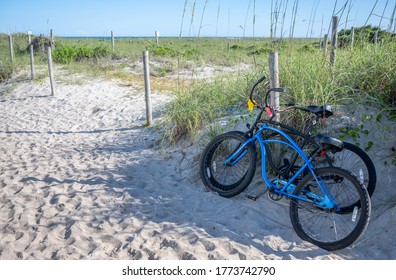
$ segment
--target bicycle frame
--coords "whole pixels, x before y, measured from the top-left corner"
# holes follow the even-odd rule
[[[245,147],[257,141],[259,144],[263,160],[262,161],[262,177],[268,188],[274,191],[274,193],[288,197],[297,199],[309,203],[313,204],[326,209],[334,209],[338,212],[339,208],[324,181],[317,177],[315,173],[315,169],[311,163],[313,158],[308,158],[295,141],[283,131],[273,127],[263,124],[257,132],[253,136],[249,138],[235,151],[224,161],[224,165],[234,165],[246,155]],[[285,145],[291,148],[301,156],[305,163],[284,185],[282,188],[278,189],[276,185],[268,179],[266,171],[266,161],[265,161],[267,153],[265,145],[268,143],[276,143]],[[308,198],[292,194],[295,187],[293,184],[294,180],[307,168],[311,172],[324,196],[322,197],[308,191],[306,193]],[[263,139],[260,134],[265,130],[271,130],[283,136],[288,141],[279,140]]]
[[[302,143],[300,143],[299,147],[302,151],[304,149],[306,145],[311,139],[313,130],[316,129],[317,122],[317,118],[316,120],[312,122],[312,124],[308,127],[307,132],[302,132],[282,123],[275,121],[269,121],[265,123],[270,124],[279,127],[286,130],[287,133],[290,133],[297,136],[302,138],[303,139]],[[286,169],[283,175],[288,179],[289,179],[288,175],[291,171],[295,165],[296,162],[299,155],[296,151],[291,158],[290,161],[289,165]],[[331,162],[329,166],[332,166]],[[270,157],[270,161],[272,160]]]

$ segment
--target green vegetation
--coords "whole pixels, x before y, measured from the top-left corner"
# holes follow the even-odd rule
[[[1,83],[10,78],[11,78],[13,71],[13,67],[11,63],[4,63],[0,61],[0,83]]]
[[[205,84],[197,82],[192,84],[189,88],[180,90],[177,94],[175,99],[168,107],[167,111],[168,123],[172,125],[167,133],[167,137],[174,141],[178,139],[183,135],[188,135],[193,142],[196,133],[204,124],[208,124],[216,118],[229,114],[237,105],[241,105],[246,98],[246,90],[248,86],[253,80],[249,75],[241,76],[217,77],[211,83]]]
[[[370,43],[375,43],[375,38],[377,33],[377,41],[378,43],[385,40],[391,40],[396,38],[396,34],[382,30],[378,27],[374,27],[368,24],[367,26],[355,28],[354,31],[354,45],[358,45],[361,47]],[[340,47],[345,47],[350,45],[351,37],[351,29],[343,29],[338,32],[338,39]]]
[[[141,75],[125,70],[141,63],[142,50],[149,50],[151,62],[158,62],[151,68],[152,82],[157,84],[152,88],[172,90],[177,95],[167,109],[166,119],[169,126],[168,135],[173,142],[185,135],[193,139],[197,131],[220,117],[228,114],[236,108],[241,108],[244,112],[247,95],[254,81],[263,75],[268,76],[268,54],[272,51],[279,51],[279,73],[281,85],[288,88],[288,94],[281,94],[281,104],[293,103],[301,105],[318,104],[338,104],[348,102],[366,102],[370,100],[382,106],[382,111],[387,111],[395,118],[396,92],[396,37],[384,32],[378,32],[378,38],[382,39],[382,44],[373,44],[371,40],[374,27],[355,28],[355,44],[353,49],[347,47],[338,49],[335,67],[330,66],[328,60],[329,54],[324,55],[318,39],[271,40],[267,39],[186,38],[160,38],[158,47],[155,42],[155,38],[116,38],[114,51],[111,50],[111,40],[98,38],[55,38],[56,47],[53,52],[54,66],[68,71],[125,80],[129,84],[141,83]],[[29,54],[27,50],[27,36],[23,34],[13,34],[14,48],[14,64],[10,63],[8,44],[8,35],[0,35],[0,82],[9,78],[15,70],[25,69],[29,63]],[[231,74],[218,76],[204,83],[190,79],[186,82],[177,78],[179,72],[192,71],[199,66],[232,67],[236,69]],[[45,52],[35,52],[35,64],[45,66],[47,62]],[[344,30],[339,33],[342,40],[348,41],[349,32]],[[44,37],[35,37],[39,46],[47,43]],[[250,65],[250,70],[238,71],[244,65]],[[291,116],[290,122],[302,116]],[[163,79],[173,74],[173,79]],[[367,94],[371,98],[364,98]]]
[[[86,45],[78,46],[80,47],[61,44],[57,44],[55,49],[52,55],[54,63],[55,62],[63,64],[67,64],[75,61],[79,62],[85,60],[96,59],[107,56],[110,52],[109,48],[103,45],[94,47],[90,47]]]

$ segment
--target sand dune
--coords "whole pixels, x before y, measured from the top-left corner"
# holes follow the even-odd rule
[[[229,200],[205,191],[197,175],[197,160],[202,147],[186,143],[164,148],[160,145],[161,131],[155,127],[145,128],[145,115],[144,94],[141,89],[122,86],[115,81],[96,79],[80,85],[56,84],[56,97],[51,97],[47,80],[42,84],[29,81],[10,81],[0,87],[0,259],[201,259],[396,259],[396,240],[392,237],[396,228],[396,207],[388,201],[395,193],[396,166],[383,166],[384,159],[391,163],[390,149],[394,143],[380,133],[375,137],[375,148],[370,154],[375,160],[379,179],[376,192],[372,200],[373,205],[372,220],[364,236],[350,248],[330,253],[300,239],[294,232],[289,219],[287,205],[272,202],[265,195],[255,202],[245,198],[243,194]],[[153,91],[152,95],[155,120],[160,118],[163,106],[172,98],[172,94]],[[257,175],[254,182],[246,192],[259,192],[262,186]],[[394,123],[388,123],[390,136],[396,131]]]

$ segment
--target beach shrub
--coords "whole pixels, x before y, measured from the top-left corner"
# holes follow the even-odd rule
[[[77,52],[77,51],[75,46],[63,45],[58,45],[55,49],[52,54],[53,61],[58,63],[65,64],[71,63],[75,59]]]
[[[1,60],[0,63],[0,83],[1,83],[8,79],[12,76],[13,71],[13,67],[10,63],[6,64],[4,64]]]
[[[375,33],[377,32],[377,41],[384,40],[391,40],[396,38],[396,34],[382,30],[378,27],[369,25],[362,27],[358,27],[354,29],[354,44],[360,45],[364,45],[368,43],[374,43]],[[338,43],[340,47],[344,47],[350,44],[351,33],[351,29],[343,29],[338,32]]]
[[[44,37],[44,35],[39,35],[41,36],[35,37],[33,38],[31,42],[33,46],[34,52],[42,53],[46,53],[49,46],[51,46],[51,43],[49,38]],[[29,46],[27,46],[26,51],[27,52],[29,52]]]
[[[78,48],[76,48],[76,53],[75,60],[77,61],[81,61],[85,59],[89,59],[93,57],[93,49],[88,47],[89,46],[85,45]]]
[[[272,50],[268,47],[260,47],[254,46],[249,48],[250,52],[248,53],[251,55],[258,55],[267,54]]]
[[[93,48],[93,57],[95,58],[99,58],[108,56],[110,54],[110,50],[107,46],[103,46],[103,45],[101,46],[97,46]]]
[[[307,44],[303,45],[299,50],[299,51],[313,53],[315,52],[315,48],[311,45]]]
[[[155,56],[171,58],[176,57],[182,57],[188,60],[197,59],[197,58],[201,52],[199,50],[196,46],[192,46],[186,45],[182,47],[168,46],[152,46],[148,48],[149,51],[151,55]]]
[[[186,59],[193,59],[198,57],[200,53],[199,49],[197,47],[191,47],[193,46],[188,47],[180,53]]]
[[[58,63],[65,64],[70,63],[74,61],[80,61],[92,59],[96,59],[107,56],[111,51],[105,46],[101,46],[91,47],[84,45],[79,47],[75,46],[66,45],[58,44],[53,53],[53,60]]]
[[[149,50],[150,53],[155,56],[168,57],[172,57],[176,56],[177,52],[176,50],[170,47],[164,46],[152,46]]]
[[[229,48],[232,50],[236,51],[240,50],[239,51],[244,49],[244,47],[240,45],[235,44],[237,45],[233,45]]]

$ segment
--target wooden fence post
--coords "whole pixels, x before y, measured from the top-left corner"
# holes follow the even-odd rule
[[[112,50],[114,53],[115,47],[114,34],[112,30],[111,32],[111,36],[112,46]]]
[[[332,34],[331,47],[330,60],[330,64],[333,66],[335,66],[336,56],[336,50],[338,42],[338,36],[337,32],[338,26],[338,18],[337,16],[333,16],[332,21]]]
[[[54,30],[50,29],[50,41],[51,49],[54,49],[55,47],[54,38],[53,31]]]
[[[279,77],[278,56],[278,52],[270,52],[269,57],[269,66],[270,80],[269,78],[270,84],[270,88],[275,88],[279,87]],[[277,92],[271,92],[270,95],[270,106],[276,110],[276,112],[279,108],[279,93]],[[272,151],[272,157],[276,166],[278,166],[281,164],[280,149],[280,145],[275,145],[275,146]],[[274,120],[278,122],[280,121],[280,115],[278,111],[275,116]]]
[[[51,93],[53,97],[55,95],[54,84],[53,72],[52,61],[52,52],[51,47],[49,47],[48,46],[47,51],[48,64],[49,74],[51,89]]]
[[[9,44],[10,56],[11,64],[13,64],[14,58],[13,49],[12,36],[10,33],[9,38]]]
[[[31,78],[33,81],[34,77],[34,53],[33,44],[31,42],[31,38],[32,32],[30,31],[28,31],[28,43],[30,55],[30,59],[31,73]]]
[[[143,55],[144,77],[145,87],[145,94],[146,108],[146,112],[147,126],[150,126],[152,123],[152,116],[151,99],[150,94],[151,96],[150,81],[149,62],[149,52],[144,50]]]
[[[156,46],[160,45],[159,44],[159,31],[155,31],[156,42]]]
[[[278,56],[278,52],[270,52],[269,61],[270,81],[270,88],[275,88],[279,87],[279,77]],[[279,109],[279,93],[277,92],[271,92],[270,99],[270,104],[275,110]],[[278,113],[276,117],[277,119],[275,120],[279,121],[279,115]]]
[[[30,54],[30,58],[31,74],[31,78],[33,81],[34,77],[34,55],[33,44],[30,44],[29,47]]]
[[[355,32],[354,27],[351,27],[350,40],[351,50],[353,50],[354,44],[354,34]]]

